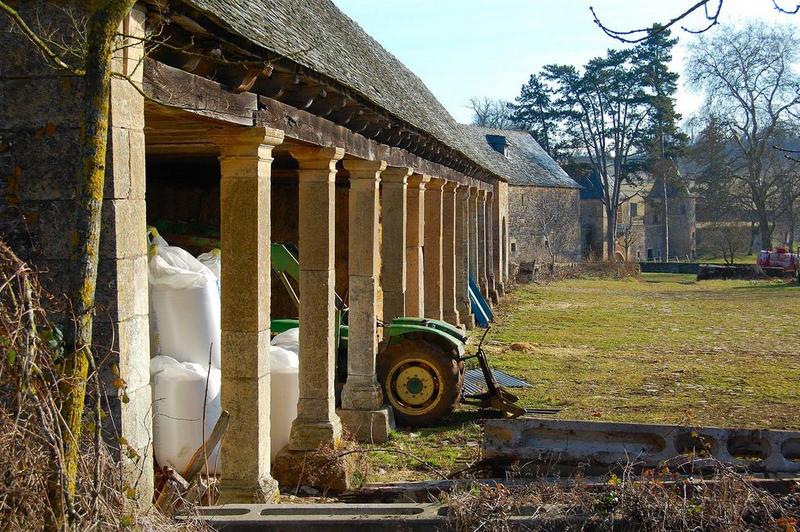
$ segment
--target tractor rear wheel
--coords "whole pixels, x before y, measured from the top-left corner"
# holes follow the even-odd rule
[[[431,342],[416,338],[402,340],[386,348],[377,358],[377,374],[385,395],[394,412],[396,423],[401,426],[420,426],[431,425],[452,411],[459,404],[463,380],[463,364],[449,352]]]

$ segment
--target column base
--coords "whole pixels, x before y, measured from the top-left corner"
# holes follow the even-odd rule
[[[219,504],[225,504],[276,503],[280,500],[279,486],[277,481],[270,476],[266,476],[258,481],[257,485],[254,486],[248,483],[235,479],[223,477],[221,485]]]
[[[504,296],[506,292],[505,289],[504,283],[500,282],[496,282],[496,291],[499,297],[500,297]]]
[[[451,312],[445,312],[443,316],[444,321],[456,326],[460,326],[460,316],[459,311],[455,310]]]
[[[480,280],[479,284],[479,288],[481,293],[485,298],[488,306],[491,309],[493,305],[491,295],[489,289],[488,283],[485,278]]]
[[[383,443],[389,439],[390,433],[395,427],[393,412],[390,407],[386,406],[380,409],[371,411],[363,410],[349,410],[341,409],[337,411],[345,430],[359,442],[368,443]]]
[[[476,325],[475,322],[474,316],[471,314],[467,314],[463,319],[463,324],[466,330],[470,330],[474,329]]]
[[[355,375],[349,375],[346,382],[343,386],[341,396],[342,410],[349,410],[364,411],[379,410],[382,406],[384,402],[383,392],[374,375],[366,377]]]
[[[342,431],[341,422],[336,415],[335,419],[329,422],[306,423],[297,418],[292,424],[288,448],[292,451],[315,451],[322,446],[338,447],[342,439]]]
[[[325,490],[345,491],[352,487],[352,479],[355,468],[354,461],[354,454],[336,458],[335,452],[325,453],[322,449],[315,451],[293,451],[286,447],[276,455],[272,468],[272,475],[283,487],[294,488],[301,486],[310,486]]]

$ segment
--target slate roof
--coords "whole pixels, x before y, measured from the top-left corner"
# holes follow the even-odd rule
[[[603,185],[602,184],[599,176],[596,171],[592,170],[589,174],[582,176],[577,182],[581,187],[580,200],[598,200],[602,198]]]
[[[490,172],[484,152],[470,140],[455,121],[419,78],[328,0],[181,0],[185,3],[201,11],[223,27],[261,47],[290,59],[349,88],[397,118],[425,132]]]
[[[556,188],[568,188],[577,189],[581,188],[545,151],[528,132],[516,130],[509,130],[497,129],[462,124],[461,127],[475,144],[484,152],[481,156],[487,161],[495,172],[505,177],[511,186],[532,186]],[[505,156],[491,147],[487,139],[487,135],[498,135],[506,138],[509,156]]]

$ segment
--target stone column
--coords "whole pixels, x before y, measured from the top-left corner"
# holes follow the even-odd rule
[[[478,244],[477,263],[477,276],[476,280],[483,296],[489,301],[487,270],[487,237],[486,214],[486,190],[481,188],[478,191],[477,216],[478,232],[477,246]]]
[[[299,197],[300,302],[299,309],[300,332],[299,341],[300,362],[299,367],[300,396],[298,404],[298,416],[292,426],[289,447],[290,451],[314,451],[321,445],[338,445],[341,439],[341,422],[335,411],[334,383],[336,354],[336,335],[334,245],[335,241],[335,189],[336,163],[345,155],[342,148],[297,147],[290,150],[291,155],[299,162]]]
[[[457,191],[459,184],[448,180],[443,189],[443,213],[442,218],[443,222],[442,237],[442,312],[444,320],[454,325],[461,325],[456,299],[457,290],[456,285],[457,281],[456,272],[456,235],[457,213]]]
[[[277,494],[277,484],[270,476],[270,372],[269,364],[270,320],[270,191],[272,149],[283,141],[283,132],[269,128],[257,127],[227,130],[215,136],[220,152],[220,232],[224,266],[221,271],[222,299],[222,334],[221,338],[222,382],[221,392],[222,408],[231,413],[230,425],[222,444],[221,459],[226,471],[222,485],[222,497],[225,502],[252,502],[275,501]]]
[[[493,251],[497,241],[494,229],[493,216],[493,195],[492,191],[487,191],[486,212],[485,222],[486,226],[486,270],[488,298],[496,305],[499,301],[499,297],[497,292],[496,283],[492,262],[494,255]]]
[[[492,228],[493,246],[491,258],[491,270],[493,275],[495,286],[495,292],[499,300],[504,294],[504,281],[502,271],[502,251],[503,247],[499,199],[498,185],[496,182],[495,189],[492,195]]]
[[[424,295],[425,317],[442,320],[442,214],[443,188],[445,180],[437,178],[432,178],[426,186],[425,199],[424,236],[425,240],[424,251]]]
[[[408,178],[407,193],[406,274],[406,300],[405,315],[412,317],[424,317],[424,261],[423,256],[424,234],[424,218],[425,210],[424,206],[425,186],[430,180],[429,176],[415,173]]]
[[[385,442],[389,435],[390,417],[388,408],[383,407],[383,394],[376,377],[375,357],[377,350],[377,317],[376,306],[378,251],[379,186],[381,173],[386,167],[385,161],[352,160],[348,159],[343,164],[350,174],[349,205],[349,264],[348,365],[347,380],[342,391],[342,409],[338,412],[345,426],[361,441],[372,442]]]
[[[113,78],[110,82],[109,130],[96,293],[96,305],[99,310],[94,317],[93,348],[107,402],[103,406],[108,416],[103,423],[106,435],[127,483],[135,488],[137,502],[146,507],[150,506],[154,487],[152,453],[152,393],[150,383],[148,268],[146,233],[144,99],[140,92],[143,69],[139,61],[144,53],[145,8],[138,4],[122,22],[120,32],[129,36],[123,53],[118,50],[113,61],[114,71],[127,75],[131,81]],[[50,259],[43,264],[51,273],[42,280],[46,283],[71,269],[71,254],[51,253],[52,247],[70,250],[68,234],[60,229],[74,228],[72,193],[74,189],[73,171],[83,162],[76,156],[80,152],[72,142],[80,120],[61,120],[67,109],[81,109],[83,93],[77,88],[73,104],[48,106],[48,112],[25,117],[26,134],[16,142],[12,133],[3,148],[26,153],[11,166],[22,172],[16,181],[23,204],[12,210],[24,215],[25,249],[37,227],[43,229],[42,256]],[[62,101],[70,101],[69,94],[82,84],[62,77],[56,70],[46,67],[41,77],[30,71],[33,91],[46,86],[60,87]],[[13,89],[3,106],[13,117],[15,108],[24,113],[33,109],[32,102],[15,107]],[[27,65],[21,60],[5,64],[3,69],[9,80],[14,78],[13,65]],[[124,438],[132,454],[118,450],[120,437]],[[33,163],[40,157],[48,159],[50,164],[41,169]],[[2,129],[8,129],[14,119],[4,114]],[[67,201],[48,201],[55,197],[71,199]],[[120,378],[126,383],[123,390],[117,384]],[[5,193],[14,194],[10,184]],[[34,122],[39,119],[46,121],[40,126]]]
[[[382,184],[381,201],[382,239],[381,281],[383,291],[383,320],[389,324],[394,318],[404,316],[406,303],[406,282],[407,194],[407,179],[413,169],[406,167],[389,167],[381,173]]]
[[[470,266],[470,248],[469,211],[470,191],[469,187],[461,185],[457,190],[456,197],[456,235],[455,239],[456,253],[456,301],[460,316],[466,328],[470,329],[474,328],[474,317],[471,311],[471,305],[468,293],[468,278]]]
[[[478,229],[478,188],[475,186],[470,186],[469,191],[469,215],[469,273],[477,284],[479,281],[478,246],[479,242]]]

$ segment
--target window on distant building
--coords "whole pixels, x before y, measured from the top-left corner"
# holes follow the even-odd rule
[[[652,260],[653,258],[653,252],[652,248],[648,248],[647,251],[647,258],[648,260]]]
[[[637,216],[638,216],[638,204],[634,203],[630,203],[630,217],[633,218]]]
[[[659,219],[657,214],[654,214],[653,217],[653,222],[654,224],[658,224],[659,223]]]
[[[687,212],[687,208],[685,204],[682,204],[680,207],[680,211],[682,215],[685,215]]]

